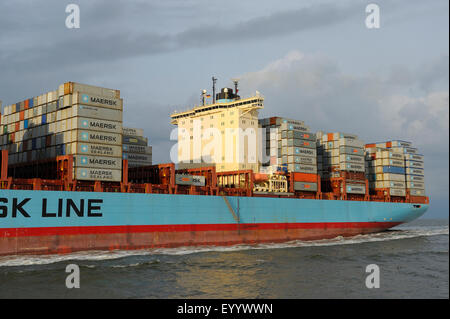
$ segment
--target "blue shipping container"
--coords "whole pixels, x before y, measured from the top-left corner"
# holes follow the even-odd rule
[[[389,166],[383,166],[383,173],[403,174],[405,174],[405,168],[401,167]]]

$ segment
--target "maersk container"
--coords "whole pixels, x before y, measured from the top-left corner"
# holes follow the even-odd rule
[[[98,156],[78,155],[74,155],[74,167],[87,167],[91,168],[114,169],[118,169],[118,170],[122,169],[122,159],[119,157],[104,157]]]
[[[122,130],[122,123],[120,122],[103,120],[99,119],[95,119],[76,117],[78,118],[72,118],[72,129],[84,129],[96,131],[114,133],[121,134]]]
[[[312,133],[299,131],[283,131],[282,134],[283,134],[284,132],[286,136],[284,137],[282,136],[282,138],[295,139],[301,139],[305,140],[316,141],[316,135]]]
[[[356,139],[348,138],[339,138],[339,139],[336,144],[336,147],[343,146],[353,147],[358,148],[364,148],[364,142],[360,140]]]
[[[296,139],[283,139],[282,142],[286,141],[288,146],[292,147],[292,146],[296,147],[300,147],[311,148],[316,149],[316,142],[310,140]]]
[[[76,142],[71,144],[72,154],[80,154],[100,156],[122,157],[122,147],[119,145],[94,144],[91,143]]]
[[[72,82],[67,82],[61,85],[60,84],[58,91],[59,95],[71,94],[77,92],[94,95],[101,96],[109,98],[120,98],[120,91],[112,89],[105,88],[89,85]]]
[[[150,163],[152,162],[152,155],[141,154],[137,153],[127,153],[123,152],[122,154],[122,158],[125,159],[135,161],[145,162]]]
[[[353,194],[365,194],[366,192],[366,188],[364,184],[353,184],[347,183],[346,186],[346,193]]]
[[[365,161],[364,156],[358,155],[349,155],[345,154],[339,156],[339,162],[344,162],[355,163],[364,165]]]
[[[382,173],[382,174],[377,173],[376,176],[376,180],[379,181],[405,181],[405,175],[401,174],[386,173]]]
[[[408,188],[415,189],[425,189],[425,184],[422,182],[407,181],[406,183],[406,187]]]
[[[403,188],[403,190],[406,186],[406,185],[405,181],[376,181],[375,184],[375,188]]]
[[[288,164],[288,171],[293,172],[308,173],[317,174],[317,165],[298,164]]]
[[[309,132],[310,130],[309,126],[303,125],[292,124],[286,123],[281,123],[280,127],[281,131],[290,130],[300,131],[305,132]]]
[[[305,164],[314,165],[317,163],[317,159],[315,157],[303,156],[295,156],[289,155],[291,156],[287,156],[287,163],[292,163]]]
[[[406,181],[419,182],[424,182],[424,176],[414,175],[405,175],[405,177]]]
[[[424,156],[421,154],[405,154],[405,160],[410,160],[422,162],[424,161]]]
[[[407,147],[398,147],[394,148],[393,146],[393,149],[397,149],[401,150],[404,154],[417,154],[417,148]]]
[[[407,160],[405,162],[405,167],[414,168],[424,169],[424,163],[422,162]]]
[[[281,125],[283,123],[291,124],[295,125],[299,125],[303,126],[304,125],[304,121],[300,121],[287,118],[276,118],[275,124],[277,125]],[[270,123],[270,118],[269,121]]]
[[[78,92],[73,94],[73,104],[79,104],[95,106],[113,109],[119,110],[123,110],[123,99],[111,98],[102,96],[83,93]]]
[[[318,186],[317,183],[307,182],[301,182],[295,181],[294,184],[294,190],[299,191],[311,191],[315,192],[318,190]]]
[[[398,151],[399,150],[393,150],[393,149],[389,151],[377,151],[376,154],[376,159],[387,159],[404,160],[404,155],[403,153]]]
[[[425,189],[410,189],[410,195],[413,196],[425,196]]]
[[[378,159],[378,157],[375,161],[375,165],[378,166],[391,166],[402,167],[402,169],[405,165],[404,161],[403,160],[389,159]]]
[[[417,175],[424,176],[424,170],[422,169],[416,168],[412,168],[408,167],[407,169],[406,167],[406,174],[413,175]]]
[[[340,146],[339,149],[339,153],[341,154],[358,155],[363,156],[364,154],[364,149],[362,148],[353,147],[345,146]]]
[[[398,196],[402,197],[406,196],[406,191],[405,189],[395,188],[391,188],[389,189],[390,191],[390,196]]]
[[[123,115],[122,111],[118,110],[111,109],[92,106],[82,105],[74,105],[72,108],[72,116],[76,116],[89,118],[102,119],[106,120],[122,122]]]
[[[96,131],[80,130],[75,130],[71,132],[76,132],[77,140],[74,140],[78,142],[89,143],[101,144],[116,145],[121,145],[122,143],[121,138],[121,134],[111,133],[100,132]]]
[[[105,181],[120,182],[122,178],[122,170],[116,170],[96,168],[74,168],[74,179],[81,180]]]
[[[287,155],[291,155],[308,156],[317,157],[317,153],[316,149],[299,147],[289,147],[287,153]]]
[[[350,163],[346,162],[341,162],[339,165],[340,170],[343,171],[350,171],[361,172],[365,172],[365,165],[363,164]]]
[[[395,141],[391,141],[392,148],[393,147],[410,147],[413,145],[410,142],[398,140],[393,140]]]
[[[134,136],[143,137],[144,135],[144,130],[140,128],[135,128],[123,127],[123,129],[122,134],[125,135],[130,136]]]

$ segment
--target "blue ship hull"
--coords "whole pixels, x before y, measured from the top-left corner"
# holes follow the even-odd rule
[[[0,255],[23,254],[64,253],[81,250],[126,249],[137,249],[153,247],[171,247],[193,245],[228,245],[242,243],[273,242],[329,238],[381,231],[418,218],[428,209],[428,204],[420,204],[362,201],[323,200],[284,198],[153,194],[6,190],[0,190]]]

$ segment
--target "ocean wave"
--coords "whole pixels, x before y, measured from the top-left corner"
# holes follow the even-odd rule
[[[256,249],[276,249],[306,247],[312,247],[359,244],[365,243],[406,239],[420,237],[424,237],[442,235],[449,235],[449,226],[435,226],[433,227],[419,227],[399,229],[370,234],[358,235],[350,237],[344,237],[340,236],[330,239],[315,240],[307,241],[297,240],[281,243],[240,244],[231,246],[204,246],[169,248],[159,248],[140,250],[93,251],[78,252],[62,255],[17,256],[0,257],[0,267],[17,266],[43,265],[61,262],[78,261],[99,261],[117,259],[132,256],[161,255],[183,255],[210,252],[229,252]],[[127,265],[117,265],[117,267],[126,267]],[[139,263],[133,266],[139,266]]]

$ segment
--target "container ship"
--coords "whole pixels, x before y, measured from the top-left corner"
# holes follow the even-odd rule
[[[394,140],[377,143],[364,143],[357,135],[340,132],[311,131],[304,121],[280,117],[259,118],[259,110],[264,107],[264,99],[259,92],[248,98],[240,98],[237,83],[216,93],[214,77],[212,97],[203,89],[198,105],[185,111],[169,114],[171,123],[177,127],[178,141],[177,163],[152,164],[152,149],[142,129],[123,126],[124,105],[118,90],[71,82],[60,85],[57,90],[5,106],[1,115],[0,157],[0,255],[41,254],[58,254],[89,250],[139,249],[201,245],[226,245],[322,239],[378,232],[420,217],[429,208],[429,198],[425,195],[424,176],[424,157],[410,142]]]

